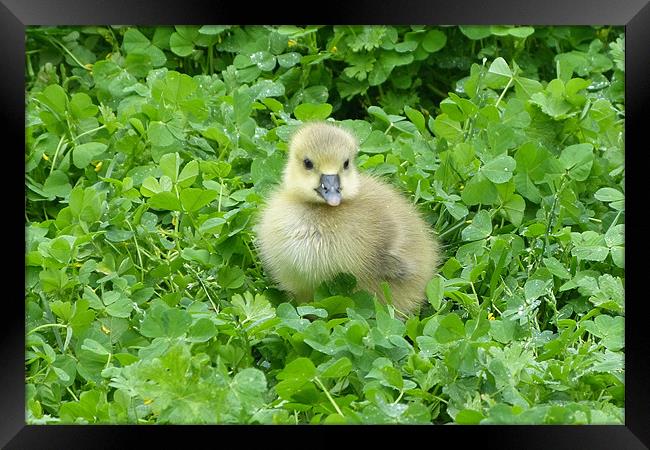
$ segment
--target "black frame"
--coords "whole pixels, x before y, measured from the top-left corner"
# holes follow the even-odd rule
[[[22,161],[17,148],[24,145],[25,71],[25,27],[29,25],[148,24],[250,23],[263,24],[305,23],[334,24],[445,24],[624,25],[626,30],[626,155],[628,180],[637,183],[643,166],[629,163],[649,148],[643,132],[644,120],[650,107],[650,0],[547,0],[543,2],[514,0],[468,0],[444,2],[440,0],[404,0],[387,5],[369,0],[314,4],[278,2],[266,10],[245,3],[195,0],[146,2],[70,0],[0,0],[0,56],[3,62],[0,72],[0,123],[6,125],[1,142],[12,142],[5,152]],[[561,426],[456,426],[417,427],[341,426],[258,426],[250,430],[245,426],[130,426],[25,425],[24,345],[25,341],[24,303],[19,302],[24,285],[16,288],[17,296],[4,295],[3,308],[11,307],[0,332],[0,445],[4,448],[109,448],[131,447],[142,441],[150,445],[178,437],[190,443],[207,437],[214,445],[224,445],[223,437],[234,438],[240,445],[271,444],[270,435],[278,432],[287,433],[286,439],[276,441],[285,445],[311,445],[319,437],[335,436],[329,446],[350,441],[343,433],[358,432],[372,445],[375,435],[387,432],[396,437],[410,436],[405,445],[419,445],[412,433],[420,434],[424,445],[442,446],[445,438],[450,438],[456,447],[499,448],[635,449],[650,448],[650,384],[643,379],[650,374],[650,327],[644,326],[646,297],[629,295],[641,291],[638,266],[630,255],[642,251],[635,236],[640,227],[639,214],[627,207],[626,232],[631,251],[626,253],[626,316],[625,425]],[[16,218],[24,216],[24,183],[19,179],[5,187],[12,206],[3,225],[12,252],[24,256],[24,244],[11,236],[24,236],[24,223]],[[627,201],[638,197],[628,182]],[[23,273],[20,256],[14,267]]]

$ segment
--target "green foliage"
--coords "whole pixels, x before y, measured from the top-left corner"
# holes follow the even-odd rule
[[[180,26],[172,27],[27,27],[26,206],[26,355],[27,419],[29,423],[510,423],[583,424],[623,422],[624,389],[624,34],[617,27],[401,26],[268,27]],[[426,287],[427,304],[418,315],[408,318],[356,288],[356,279],[344,274],[318,288],[313,302],[296,306],[269,282],[255,250],[252,226],[265,197],[281,177],[289,136],[304,121],[330,118],[353,131],[360,141],[359,168],[390,180],[415,202],[443,244],[443,265]]]

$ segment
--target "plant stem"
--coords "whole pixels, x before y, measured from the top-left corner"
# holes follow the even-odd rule
[[[622,212],[622,210],[619,210],[615,218],[612,222],[608,228],[607,232],[606,233],[610,231],[616,224]]]
[[[343,417],[345,417],[343,413],[338,406],[333,398],[325,387],[322,382],[318,377],[314,377],[314,380],[324,392],[327,397],[334,407],[338,414],[342,416]]]
[[[132,232],[133,234],[133,240],[135,244],[137,254],[141,269],[142,269],[141,274],[141,281],[144,281],[144,268],[141,254],[138,242],[136,238],[135,233],[129,221],[126,221],[127,225]]]
[[[503,90],[496,103],[495,102],[495,107],[499,107],[498,106],[500,102],[511,85],[514,79],[514,74],[510,79],[507,84]]]
[[[102,125],[98,127],[84,132],[76,136],[73,140],[74,141],[78,140],[81,137],[91,133],[95,132],[104,128],[106,128],[106,125]]]
[[[448,234],[449,233],[455,230],[464,224],[466,223],[464,222],[466,221],[462,220],[460,222],[450,228],[439,235],[439,238],[441,238]]]
[[[447,94],[442,91],[431,83],[427,83],[427,85],[426,86],[432,91],[443,99],[447,97]]]
[[[69,392],[76,402],[79,402],[79,400],[78,398],[70,388],[68,385],[66,388],[68,392]]]
[[[203,289],[206,294],[208,299],[212,305],[216,313],[220,313],[216,305],[210,295],[202,279],[196,271],[188,264],[186,266],[195,276],[201,285]]]
[[[64,141],[64,136],[62,136],[59,142],[55,151],[55,153],[52,159],[52,164],[50,170],[50,176],[54,170],[56,159]]]
[[[52,44],[54,44],[55,47],[58,46],[62,48],[79,66],[85,70],[90,71],[91,71],[91,69],[82,64],[68,48],[63,44],[57,40],[53,38],[48,38]]]
[[[35,332],[49,327],[66,328],[67,328],[67,325],[55,323],[47,323],[49,324],[44,324],[34,328],[30,330],[27,334],[29,335]]]

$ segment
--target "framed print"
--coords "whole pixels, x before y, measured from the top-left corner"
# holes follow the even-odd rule
[[[242,439],[263,442],[297,433],[302,437],[416,433],[423,440],[439,439],[504,448],[648,448],[647,329],[635,257],[641,220],[631,201],[641,180],[642,126],[648,107],[648,5],[643,2],[609,3],[413,2],[382,8],[365,2],[329,6],[314,14],[289,5],[267,11],[244,5],[191,3],[4,2],[0,7],[4,67],[2,113],[9,156],[25,146],[24,175],[8,183],[7,242],[22,264],[24,304],[6,295],[1,443],[7,448],[122,447],[138,439]]]

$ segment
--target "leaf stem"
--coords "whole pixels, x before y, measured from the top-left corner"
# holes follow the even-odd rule
[[[34,328],[27,333],[29,335],[35,332],[49,327],[66,328],[67,328],[67,325],[63,324],[53,323],[47,323],[49,324],[44,324]]]
[[[202,279],[196,271],[188,264],[184,266],[189,269],[195,276],[197,280],[198,280],[207,296],[207,297],[216,313],[220,313],[216,305],[210,295]]]
[[[319,386],[324,392],[327,397],[334,407],[338,414],[342,416],[343,417],[345,417],[343,413],[329,392],[325,387],[321,380],[316,376],[314,379]]]
[[[74,141],[78,140],[81,137],[91,133],[95,132],[104,128],[106,128],[106,125],[102,125],[98,127],[84,132],[76,136],[73,140]]]
[[[70,388],[68,385],[66,388],[68,392],[69,392],[76,402],[79,402],[79,400],[78,398]]]
[[[57,40],[53,38],[48,38],[52,44],[56,46],[60,46],[79,66],[85,70],[90,71],[91,71],[91,69],[80,62],[72,52],[63,44]]]
[[[622,212],[622,210],[619,210],[615,218],[612,222],[608,228],[607,232],[606,233],[610,231],[616,224]]]
[[[440,233],[439,238],[441,238],[448,234],[449,233],[455,230],[464,224],[466,223],[464,222],[466,221],[462,220],[455,225],[445,231],[441,234]]]
[[[50,170],[50,176],[54,170],[56,159],[64,141],[64,136],[61,136],[61,138],[59,142],[55,151],[55,153],[52,159],[52,164]]]
[[[135,244],[136,250],[138,257],[141,269],[141,281],[144,282],[144,268],[141,254],[138,242],[134,231],[129,221],[126,221],[127,225],[132,233],[134,233],[132,237]]]
[[[495,107],[499,107],[498,106],[500,102],[503,98],[505,94],[510,87],[514,79],[514,73],[513,75],[509,80],[498,99],[496,103],[495,102]]]

